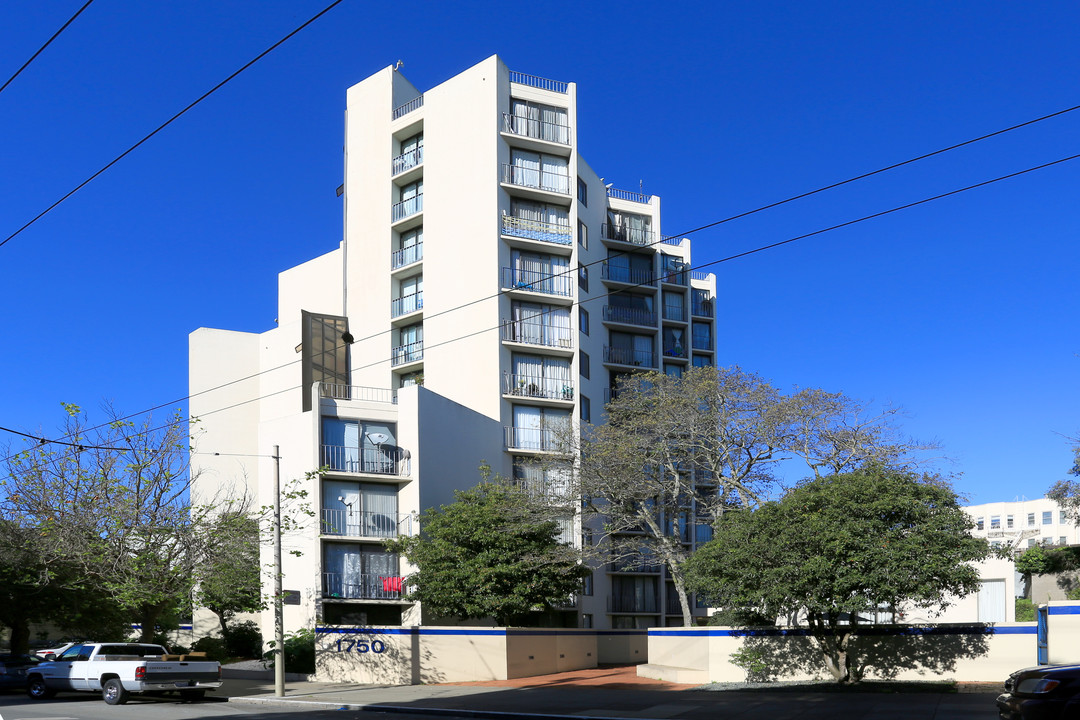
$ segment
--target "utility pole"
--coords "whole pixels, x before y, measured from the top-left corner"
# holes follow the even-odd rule
[[[285,694],[284,679],[284,633],[283,610],[282,565],[281,499],[280,494],[280,464],[279,445],[273,447],[274,473],[274,523],[273,527],[274,537],[274,608],[275,630],[275,695],[283,698]]]

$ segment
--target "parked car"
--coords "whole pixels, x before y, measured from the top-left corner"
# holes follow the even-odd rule
[[[1080,665],[1058,665],[1025,668],[1011,674],[1005,683],[1005,692],[996,699],[1001,720],[1061,720],[1080,717]]]
[[[64,651],[76,644],[76,642],[68,642],[61,645],[54,647],[36,650],[34,654],[40,658],[45,659],[47,655],[51,654],[59,656]]]
[[[24,690],[27,682],[27,670],[41,662],[38,658],[30,655],[14,654],[0,654],[0,689],[13,689]]]

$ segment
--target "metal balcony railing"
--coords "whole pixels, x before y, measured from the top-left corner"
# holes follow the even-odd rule
[[[391,317],[394,318],[423,309],[423,293],[421,292],[405,295],[392,301],[391,306]]]
[[[604,363],[627,365],[648,368],[656,368],[656,360],[654,352],[642,350],[635,350],[624,348],[608,346],[604,345]]]
[[[557,432],[553,429],[504,426],[505,448],[513,450],[548,451],[556,452],[564,449],[562,440]]]
[[[681,246],[684,238],[672,237],[664,237],[661,243],[676,246]]]
[[[420,242],[392,253],[391,260],[391,269],[397,269],[414,263],[423,259],[423,243]]]
[[[320,465],[328,467],[331,471],[400,476],[408,476],[410,472],[410,460],[408,454],[404,449],[396,447],[352,447],[333,445],[321,445]]]
[[[685,305],[666,304],[665,302],[663,310],[663,318],[667,320],[686,322],[686,314]]]
[[[644,310],[635,308],[606,305],[603,309],[603,321],[651,327],[655,328],[657,321],[657,316],[655,311]]]
[[[568,90],[568,83],[566,82],[547,79],[515,71],[510,71],[509,78],[511,83],[516,83],[544,90],[566,94]]]
[[[396,222],[421,212],[423,207],[423,194],[421,193],[413,197],[406,199],[392,205],[391,212],[391,218],[392,222]]]
[[[686,359],[688,356],[687,348],[681,344],[672,344],[664,343],[663,355],[667,358],[677,358]]]
[[[572,294],[573,284],[567,268],[556,273],[516,268],[509,268],[503,267],[503,287],[530,291],[569,298]]]
[[[714,315],[714,306],[713,301],[710,299],[705,301],[695,300],[692,303],[692,314],[696,316],[712,318]]]
[[[423,358],[423,340],[392,347],[392,366],[397,366],[413,362],[421,361]]]
[[[503,164],[503,175],[502,182],[513,185],[547,191],[566,195],[570,195],[570,179],[569,174],[507,164]]]
[[[413,518],[410,514],[387,513],[372,511],[357,511],[346,509],[332,509],[324,508],[321,512],[321,534],[352,537],[366,537],[393,538],[401,536],[411,536],[413,532]]]
[[[608,197],[625,200],[638,203],[647,204],[651,202],[651,195],[646,194],[639,192],[627,191],[614,188],[607,188],[607,193]]]
[[[319,382],[319,392],[321,397],[342,400],[369,401],[397,404],[397,395],[393,390],[333,383]]]
[[[658,239],[655,232],[647,228],[629,227],[625,225],[618,225],[607,223],[601,225],[602,237],[609,240],[619,241],[641,246],[649,246],[654,244]]]
[[[423,163],[423,145],[392,158],[392,176],[396,176],[413,168],[418,166]]]
[[[575,393],[573,385],[569,379],[559,378],[546,378],[534,375],[504,372],[504,390],[506,394],[524,397],[573,401]]]
[[[322,594],[324,598],[391,600],[401,600],[410,590],[401,576],[390,575],[322,573]]]
[[[696,332],[692,334],[692,349],[697,350],[712,351],[712,347],[711,336],[707,334],[701,334]]]
[[[602,265],[602,269],[601,276],[603,280],[622,283],[626,284],[655,286],[655,273],[653,269],[640,269],[617,265],[613,265],[608,261],[605,260]]]
[[[393,109],[392,114],[392,119],[395,120],[423,106],[424,102],[424,95],[420,95],[415,98]]]
[[[571,328],[533,320],[504,320],[501,329],[501,339],[505,341],[567,349],[574,349],[574,338]]]
[[[639,597],[631,595],[624,596],[617,595],[607,597],[607,608],[608,612],[619,613],[645,613],[654,614],[659,613],[659,600],[654,596]]]
[[[554,123],[503,113],[504,121],[504,131],[517,135],[567,145],[571,144],[570,126],[564,124]]]
[[[710,273],[705,271],[697,270],[690,270],[690,276],[692,280],[707,281],[709,277]]]
[[[570,245],[574,242],[569,224],[550,223],[526,219],[508,215],[502,215],[502,234],[509,236],[564,245]]]

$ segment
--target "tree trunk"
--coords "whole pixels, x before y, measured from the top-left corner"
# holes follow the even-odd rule
[[[141,631],[139,641],[145,643],[152,643],[157,631],[157,621],[161,613],[161,608],[157,606],[149,606],[143,608],[140,614]]]
[[[10,632],[9,646],[11,654],[29,654],[29,646],[30,632],[28,620],[24,618],[13,621],[9,624]]]

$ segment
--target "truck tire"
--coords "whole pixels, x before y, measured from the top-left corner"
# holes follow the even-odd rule
[[[190,702],[200,701],[204,699],[206,694],[206,691],[202,689],[197,689],[193,690],[184,690],[178,691],[182,700]]]
[[[111,678],[105,682],[102,688],[102,696],[105,702],[110,705],[120,705],[126,703],[129,698],[129,692],[123,686],[121,682],[118,678]]]
[[[51,698],[55,695],[55,690],[50,689],[41,676],[35,676],[30,678],[27,685],[27,693],[29,697],[35,700],[39,700]]]

